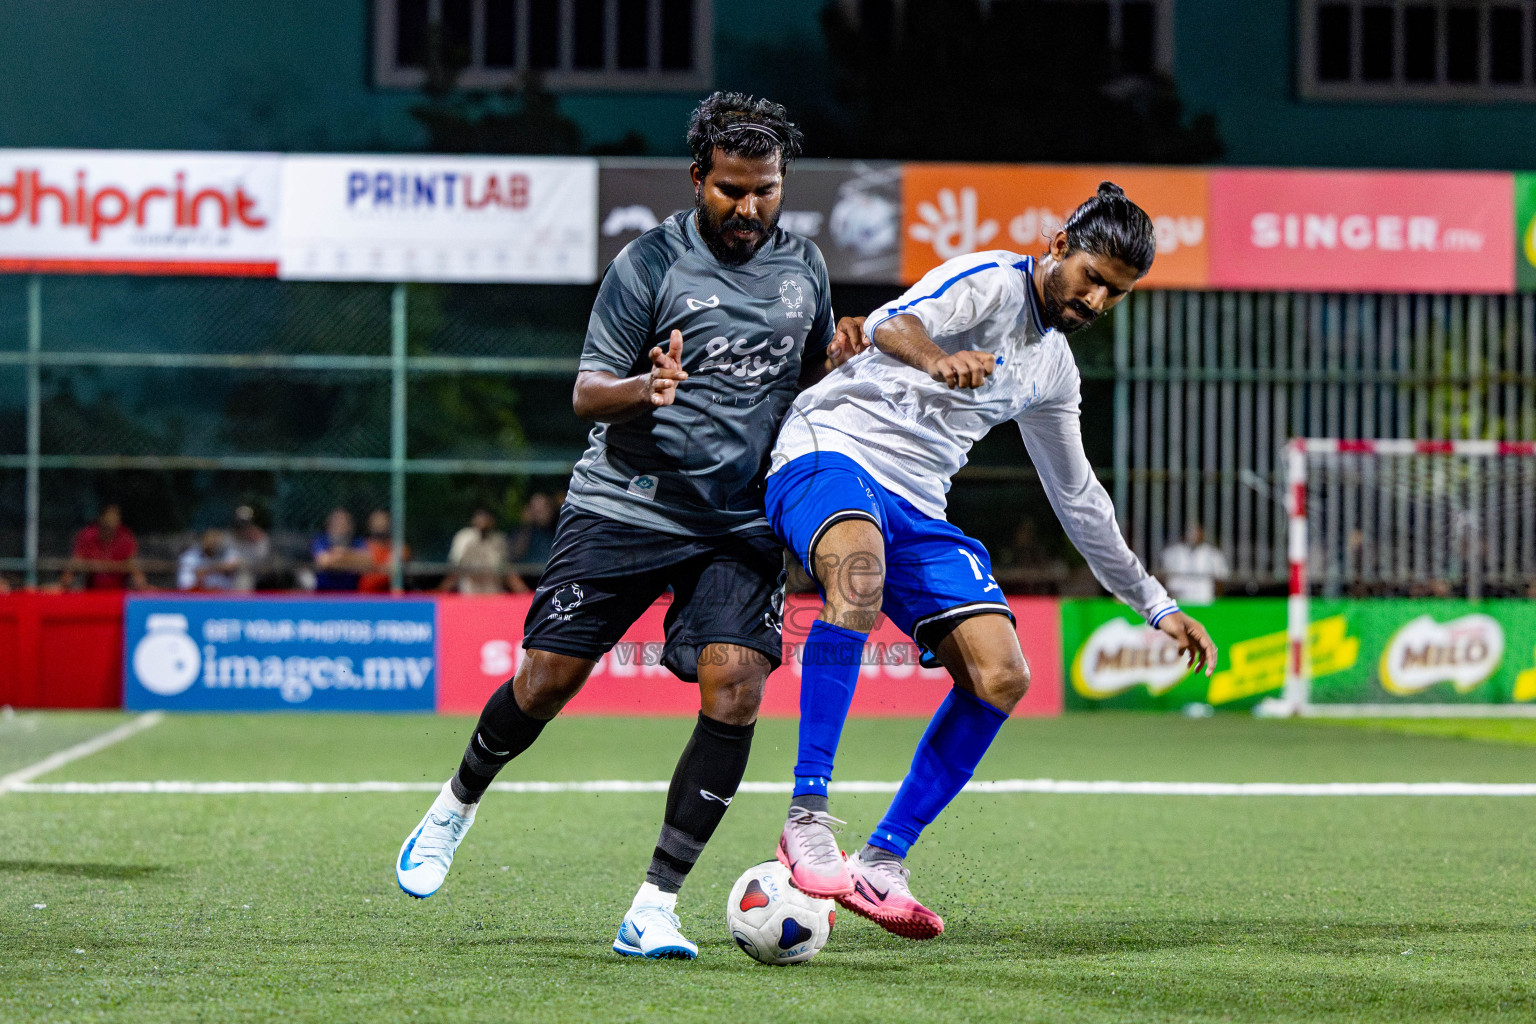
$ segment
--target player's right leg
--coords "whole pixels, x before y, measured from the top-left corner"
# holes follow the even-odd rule
[[[814,453],[792,461],[769,477],[767,507],[774,528],[812,573],[824,595],[823,611],[809,631],[802,656],[799,736],[794,791],[776,855],[790,870],[794,885],[810,894],[830,898],[851,892],[853,883],[834,835],[842,822],[829,813],[828,790],[838,744],[857,682],[864,644],[879,615],[885,576],[881,487],[857,462],[835,453]]]
[[[527,749],[568,700],[580,691],[596,662],[540,650],[530,650],[514,678],[497,689],[487,701],[456,773],[444,786],[419,824],[402,844],[396,864],[398,885],[406,894],[423,899],[434,894],[446,878],[455,853],[473,822],[478,803],[501,768]]]
[[[403,892],[421,899],[433,895],[446,877],[456,851],[472,823],[480,800],[502,768],[532,745],[547,724],[582,688],[596,663],[667,586],[655,563],[671,557],[665,546],[636,546],[634,527],[566,506],[560,517],[548,563],[530,605],[523,644],[527,653],[514,679],[498,688],[486,703],[459,766],[418,825],[402,844],[396,862],[397,880]]]

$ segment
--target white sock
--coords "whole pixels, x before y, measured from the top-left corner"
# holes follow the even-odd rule
[[[457,814],[466,818],[472,819],[479,803],[467,804],[459,800],[453,792],[451,780],[445,784],[440,792],[436,802]]]
[[[632,901],[631,909],[642,906],[660,906],[669,911],[674,911],[678,894],[662,892],[654,883],[644,882]]]

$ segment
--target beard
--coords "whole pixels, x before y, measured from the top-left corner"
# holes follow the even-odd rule
[[[735,266],[743,264],[750,260],[772,235],[778,223],[781,207],[775,209],[769,220],[752,220],[733,215],[723,219],[716,216],[702,199],[702,192],[696,192],[696,205],[697,225],[701,236],[716,259],[723,264]],[[736,230],[753,231],[752,237],[736,239],[727,233]]]
[[[1046,278],[1043,289],[1043,317],[1048,328],[1053,328],[1065,334],[1071,334],[1091,326],[1098,318],[1098,314],[1080,300],[1067,297],[1059,279],[1059,269],[1053,268]],[[1075,322],[1066,319],[1065,312],[1070,309],[1079,319]]]

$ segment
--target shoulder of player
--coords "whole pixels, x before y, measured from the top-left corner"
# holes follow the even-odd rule
[[[688,251],[688,242],[680,220],[685,214],[678,214],[665,220],[657,226],[643,233],[623,247],[612,263],[613,269],[625,275],[628,283],[643,283],[653,293],[666,274]]]

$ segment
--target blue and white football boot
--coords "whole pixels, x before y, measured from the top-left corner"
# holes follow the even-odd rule
[[[647,882],[641,887],[621,924],[612,948],[621,955],[663,959],[695,959],[699,948],[680,933],[678,917],[675,913],[676,894],[662,893],[654,884]]]
[[[432,896],[445,880],[456,850],[473,822],[477,805],[465,805],[452,794],[451,783],[445,783],[428,812],[402,845],[396,864],[397,882],[406,895],[421,899]]]

